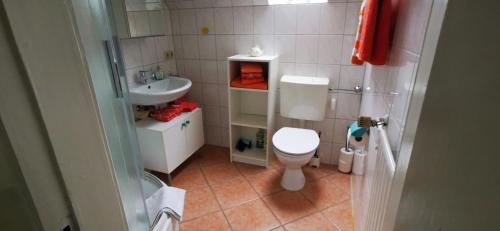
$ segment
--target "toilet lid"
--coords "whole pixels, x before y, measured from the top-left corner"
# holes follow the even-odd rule
[[[292,155],[302,155],[307,154],[313,151],[318,147],[320,140],[318,134],[314,130],[297,128],[283,127],[276,132],[273,136],[272,140],[274,147],[283,152]]]

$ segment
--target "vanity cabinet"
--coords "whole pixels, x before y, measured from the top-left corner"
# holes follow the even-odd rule
[[[119,38],[125,38],[144,37],[151,36],[160,36],[166,34],[166,11],[163,7],[161,0],[111,0],[111,7],[116,28]]]
[[[136,128],[139,142],[140,150],[143,160],[145,169],[147,169],[170,174],[204,144],[204,135],[202,117],[202,110],[199,108],[191,112],[185,113],[168,122],[162,122],[151,119],[140,120],[136,124]]]

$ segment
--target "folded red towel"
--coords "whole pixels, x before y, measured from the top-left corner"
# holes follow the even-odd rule
[[[263,71],[262,65],[258,63],[241,63],[240,65],[240,69],[241,73],[262,73]]]
[[[259,89],[263,90],[267,90],[268,89],[268,85],[266,81],[262,82],[249,84],[244,84],[241,82],[241,78],[236,78],[230,81],[232,82],[230,83],[231,87],[242,88]]]
[[[250,77],[252,78],[246,77],[246,78],[242,76],[241,79],[241,83],[244,84],[251,84],[265,82],[265,78],[261,76],[259,77]]]
[[[257,78],[263,77],[263,74],[261,73],[242,73],[241,76],[243,78],[250,78],[259,77]]]

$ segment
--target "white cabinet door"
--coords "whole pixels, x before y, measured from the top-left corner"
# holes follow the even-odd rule
[[[182,125],[184,124],[182,120],[176,124],[163,132],[163,139],[165,150],[166,159],[167,165],[167,169],[168,173],[170,173],[183,162],[186,160],[186,152],[187,154],[186,145],[186,127]]]
[[[193,114],[188,118],[189,124],[187,125],[186,134],[187,139],[186,144],[188,155],[189,156],[191,155],[201,147],[204,143],[204,135],[202,117],[202,113],[201,109],[193,112]]]

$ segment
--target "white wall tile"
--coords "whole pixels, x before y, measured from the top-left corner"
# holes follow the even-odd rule
[[[218,106],[219,104],[218,86],[219,85],[215,84],[204,83],[202,86],[203,91],[204,105],[207,106]],[[217,119],[213,121],[215,123],[211,123],[208,125],[219,125],[219,120],[217,117]],[[220,110],[215,110],[213,111],[217,111],[217,116],[219,111]]]
[[[198,60],[186,60],[182,63],[184,63],[184,69],[185,77],[190,79],[191,81],[196,82],[201,82],[200,71],[200,64]]]
[[[190,9],[188,10],[183,10],[179,11],[180,27],[180,33],[183,34],[197,34],[196,17],[196,10]]]
[[[317,70],[317,64],[301,64],[297,63],[295,66],[295,73],[296,75],[309,76],[316,76]]]
[[[274,6],[274,33],[277,34],[295,34],[297,30],[297,9],[296,5],[278,5]]]
[[[297,35],[296,40],[296,62],[299,63],[317,63],[318,61],[318,36],[316,35]]]
[[[130,68],[135,67],[142,66],[142,61],[140,45],[140,40],[136,39],[125,39],[121,41],[123,53],[123,56],[126,68]]]
[[[318,62],[321,64],[339,64],[341,61],[342,43],[343,39],[342,35],[320,35],[319,38],[319,47],[320,47],[318,55]]]
[[[142,60],[142,64],[145,65],[149,65],[158,62],[157,57],[156,51],[155,38],[153,37],[149,37],[140,40],[140,44]]]
[[[332,149],[332,143],[328,142],[320,142],[318,149],[318,153],[320,158],[320,162],[322,163],[329,164],[331,163]]]
[[[199,58],[202,59],[216,59],[216,47],[215,36],[213,35],[200,35],[202,36],[198,36],[199,54]]]
[[[215,18],[215,22],[216,34],[232,34],[233,32],[233,12],[232,8],[215,8],[214,14]]]
[[[351,120],[341,119],[335,119],[335,123],[333,137],[333,142],[336,143],[345,143],[347,131],[347,126],[349,126],[352,121]]]
[[[351,64],[351,60],[353,45],[354,47],[355,36],[351,36],[347,35],[348,36],[344,36],[342,48],[341,64]]]
[[[338,93],[337,100],[336,112],[336,116],[337,118],[346,119],[351,119],[353,120],[357,118],[359,114],[360,105],[361,101],[361,95],[348,93]]]
[[[192,0],[184,0],[180,1],[177,1],[177,8],[180,9],[189,9],[194,8],[194,4]]]
[[[361,5],[361,3],[357,2],[353,3],[347,3],[346,16],[344,34],[356,34],[358,26],[359,18],[359,13]]]
[[[270,55],[274,54],[274,37],[271,35],[254,35],[254,41],[255,45],[260,47],[263,51],[265,55]]]
[[[204,83],[217,83],[217,62],[214,60],[204,60],[200,61],[200,71],[201,81]]]
[[[213,6],[216,7],[228,7],[232,6],[232,1],[230,0],[213,0]]]
[[[254,34],[273,34],[274,30],[274,14],[273,7],[271,6],[259,6],[253,8],[253,12],[254,16],[253,15],[254,25]]]
[[[253,36],[251,35],[235,35],[234,38],[235,46],[235,50],[236,54],[248,54],[250,50],[253,46],[254,45]]]
[[[213,1],[211,0],[194,0],[193,2],[193,6],[196,8],[203,8],[212,7],[213,5]]]
[[[228,128],[229,124],[229,114],[228,107],[220,107],[220,126],[224,128]],[[226,130],[228,129],[223,129]],[[226,91],[227,93],[227,90]]]
[[[296,74],[295,69],[295,63],[280,63],[279,66],[278,76],[280,77],[284,75],[294,75]]]
[[[182,36],[173,36],[174,48],[174,54],[175,58],[179,59],[183,59],[184,58],[183,53],[184,53],[183,50]]]
[[[219,84],[218,86],[219,100],[219,105],[222,107],[228,107],[228,90],[227,85],[223,84]],[[227,126],[226,124],[225,126]]]
[[[183,57],[187,59],[198,59],[199,57],[198,38],[198,36],[194,35],[189,35],[185,36],[182,36],[183,52]]]
[[[331,164],[336,165],[338,164],[338,160],[340,153],[340,149],[344,147],[344,144],[340,143],[333,143],[332,148],[332,154],[330,162]]]
[[[317,74],[318,77],[327,77],[330,79],[329,84],[329,88],[334,89],[338,89],[340,80],[340,66],[338,65],[318,65]]]
[[[170,10],[170,16],[172,31],[173,34],[176,35],[181,33],[180,30],[180,15],[179,17],[180,11],[176,10],[172,10],[171,12]]]
[[[345,21],[346,7],[346,3],[329,3],[321,7],[320,24],[320,34],[343,34],[344,30]]]
[[[173,40],[172,42],[173,37],[171,36],[159,36],[161,37],[156,37],[156,48],[157,60],[160,61],[165,61],[166,59],[166,55],[165,55],[167,51],[172,51],[174,50],[173,45]]]
[[[216,38],[216,43],[217,59],[220,60],[227,60],[227,57],[234,55],[234,36],[232,35],[217,35]]]
[[[320,13],[321,5],[317,4],[299,4],[301,5],[297,5],[297,34],[318,34],[319,32]]]
[[[325,119],[322,121],[314,121],[313,124],[313,129],[321,132],[321,138],[320,136],[321,141],[328,142],[332,142],[333,140],[334,120],[332,119]]]
[[[277,35],[275,36],[274,37],[274,48],[275,54],[279,55],[280,61],[281,62],[295,62],[295,51],[296,45],[295,41],[296,36],[294,35]]]
[[[341,66],[340,79],[340,83],[339,87],[340,89],[353,90],[355,86],[363,86],[363,82],[364,72],[365,68],[362,66],[356,66],[348,65],[350,66],[343,65]]]
[[[221,143],[222,138],[221,137],[221,128],[218,126],[205,126],[204,130],[205,132],[205,140],[207,144],[216,145],[220,145]]]
[[[201,34],[201,29],[205,27],[207,27],[209,31],[208,33],[211,34],[215,34],[215,28],[214,13],[212,8],[207,8],[203,9],[198,9],[197,12],[197,28],[198,34]]]
[[[203,104],[203,96],[202,87],[202,83],[198,82],[193,82],[191,88],[187,94],[187,98],[189,101],[193,101],[196,102],[201,105]]]
[[[155,35],[162,35],[166,34],[165,28],[165,24],[164,17],[162,11],[150,11],[152,12],[148,12],[148,14],[150,25],[151,33]]]
[[[232,0],[232,5],[235,6],[251,6],[253,5],[253,1],[251,0]]]
[[[228,73],[227,61],[219,61],[217,62],[218,68],[217,67],[218,73],[218,83],[221,84],[227,85],[228,81]]]
[[[253,11],[252,7],[235,7],[233,8],[234,18],[234,33],[237,34],[252,34],[253,32]]]

